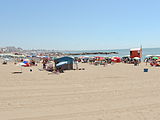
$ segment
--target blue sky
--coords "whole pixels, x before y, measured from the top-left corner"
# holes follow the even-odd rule
[[[0,47],[5,46],[14,46],[21,47],[25,49],[40,48],[48,49],[69,50],[79,50],[102,49],[119,49],[126,48],[139,47],[141,43],[145,48],[154,47],[160,47],[160,1],[158,0],[0,0]]]

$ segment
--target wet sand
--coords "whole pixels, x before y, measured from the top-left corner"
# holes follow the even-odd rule
[[[65,73],[59,74],[49,74],[45,71],[41,71],[37,70],[43,66],[32,67],[33,71],[31,72],[28,70],[31,68],[22,68],[23,74],[11,74],[11,72],[20,71],[20,67],[16,66],[12,64],[8,65],[4,65],[0,64],[0,119],[3,120],[160,120],[160,68],[158,68],[147,66],[149,69],[149,73],[144,73],[143,70],[146,66],[144,63],[139,66],[135,66],[121,63],[119,64],[109,65],[105,67],[101,66],[95,66],[87,64],[81,64],[78,66],[86,69],[84,70],[77,70],[65,71]]]

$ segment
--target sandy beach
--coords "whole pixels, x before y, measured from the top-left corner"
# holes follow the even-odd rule
[[[43,68],[40,66],[32,67],[33,71],[29,72],[30,68],[22,68],[23,74],[13,74],[10,72],[20,71],[20,67],[10,63],[11,64],[5,65],[0,64],[0,119],[3,120],[160,120],[160,68],[153,67],[147,66],[149,68],[149,72],[145,73],[144,74],[143,69],[147,67],[143,63],[139,66],[134,66],[129,64],[125,64],[121,63],[112,65],[105,66],[97,66],[86,64],[80,63],[79,67],[86,69],[84,70],[71,70],[61,74],[49,74],[45,71],[39,71],[38,68]]]

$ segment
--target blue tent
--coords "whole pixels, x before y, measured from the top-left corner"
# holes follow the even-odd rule
[[[71,57],[60,57],[62,58],[58,58],[53,61],[55,61],[55,65],[56,69],[58,67],[60,67],[64,70],[69,70],[73,69],[73,65],[74,59]],[[66,64],[61,64],[61,63],[65,63]]]

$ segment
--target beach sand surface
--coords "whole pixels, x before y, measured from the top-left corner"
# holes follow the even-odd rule
[[[21,67],[17,66],[12,63],[7,64],[9,65],[4,65],[0,64],[0,120],[160,120],[160,68],[147,66],[144,63],[139,66],[135,66],[127,64],[118,64],[103,66],[97,66],[86,64],[79,64],[79,67],[86,69],[84,70],[75,70],[65,71],[64,73],[60,74],[49,73],[45,71],[39,71],[38,68],[42,68],[42,64],[32,68],[22,68],[23,74],[12,74],[12,72],[19,71],[21,70]],[[149,71],[145,73],[143,69],[148,67]],[[34,70],[30,73],[30,69]]]

